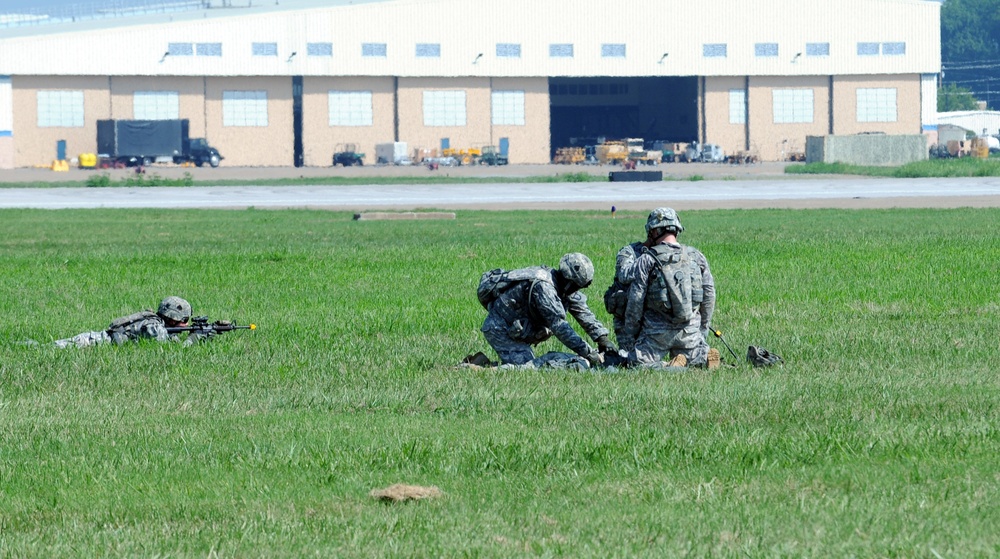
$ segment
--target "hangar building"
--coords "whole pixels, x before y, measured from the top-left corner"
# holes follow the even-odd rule
[[[673,0],[609,3],[592,0],[508,0],[502,3],[461,0],[242,0],[204,0],[202,9],[160,15],[0,28],[0,168],[47,165],[54,159],[57,142],[64,140],[68,156],[96,151],[96,121],[103,119],[189,119],[191,137],[205,137],[225,155],[227,165],[270,166],[328,166],[337,144],[356,143],[372,164],[375,144],[402,140],[411,148],[502,146],[513,163],[548,163],[556,149],[579,137],[626,137],[720,144],[726,152],[753,151],[764,160],[781,160],[804,149],[806,135],[873,133],[935,135],[937,75],[940,71],[940,2],[925,0],[840,0],[831,3],[790,0],[724,0],[708,3]]]

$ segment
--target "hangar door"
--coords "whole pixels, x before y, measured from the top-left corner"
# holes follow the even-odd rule
[[[697,77],[642,77],[638,78],[589,77],[585,78],[549,78],[551,151],[553,156],[558,147],[591,145],[598,139],[642,138],[649,141],[690,142],[697,139]]]

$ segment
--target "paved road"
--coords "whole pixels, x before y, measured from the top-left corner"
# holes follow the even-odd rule
[[[680,209],[718,208],[917,207],[1000,207],[1000,177],[948,179],[888,179],[844,178],[824,179],[667,181],[658,183],[527,183],[411,185],[301,186],[86,188],[58,188],[0,189],[0,208],[281,208],[316,208],[358,211],[372,209],[510,209],[514,208],[565,209],[607,209],[614,205],[621,209],[645,210],[651,206],[668,204]]]

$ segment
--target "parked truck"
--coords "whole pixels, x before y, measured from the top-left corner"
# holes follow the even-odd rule
[[[223,158],[217,149],[211,146],[202,138],[189,138],[189,121],[185,118],[171,120],[97,120],[97,144],[98,154],[104,166],[129,166],[148,165],[154,162],[192,163],[199,167],[207,163],[212,167],[218,167]]]

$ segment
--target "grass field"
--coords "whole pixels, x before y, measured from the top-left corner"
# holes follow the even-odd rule
[[[485,315],[473,293],[484,269],[555,263],[564,252],[579,250],[594,258],[598,277],[587,293],[602,321],[601,294],[611,280],[615,251],[641,235],[645,214],[593,212],[460,212],[455,221],[353,221],[348,213],[296,211],[1,211],[0,223],[0,557],[528,557],[984,557],[1000,555],[1000,289],[997,284],[999,210],[953,210],[687,211],[683,240],[704,250],[712,265],[720,296],[715,321],[738,353],[754,342],[785,356],[785,367],[765,370],[729,366],[711,373],[507,371],[456,369],[465,353],[488,349],[478,330]],[[173,293],[190,299],[197,314],[259,324],[196,347],[150,344],[59,351],[45,343],[105,324]],[[439,487],[442,498],[399,505],[380,504],[367,493],[397,482]]]

